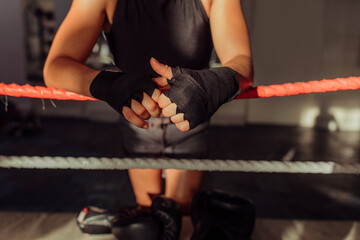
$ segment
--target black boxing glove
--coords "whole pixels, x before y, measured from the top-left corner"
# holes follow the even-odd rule
[[[214,239],[231,240],[250,240],[255,224],[255,206],[248,200],[239,196],[219,191],[202,191],[195,194],[192,203],[191,217],[193,222],[194,230],[191,240],[210,240]]]
[[[182,216],[181,212],[180,207],[174,200],[160,196],[157,197],[152,200],[151,210],[155,218],[160,222],[161,230],[160,238],[158,239],[165,240],[178,240],[180,235],[182,222]]]
[[[172,68],[173,76],[168,82],[170,89],[164,93],[168,98],[177,105],[177,113],[184,113],[184,119],[189,121],[190,129],[210,119],[220,106],[233,98],[234,96],[238,94],[239,84],[235,71],[228,67],[222,67],[203,70],[191,70],[179,67]]]
[[[143,74],[131,73],[127,73],[107,71],[101,71],[95,78],[92,82],[90,86],[90,92],[94,97],[98,99],[106,102],[118,112],[122,114],[122,107],[125,106],[131,107],[131,99],[134,99],[141,103],[143,98],[143,92],[145,92],[151,97],[154,91],[157,87],[155,83],[152,80],[150,76]]]
[[[160,237],[161,225],[159,221],[153,217],[153,215],[150,209],[138,206],[131,208],[125,208],[119,211],[116,217],[112,221],[112,226],[111,228],[112,232],[117,239],[122,240],[126,239],[133,240],[158,240]]]

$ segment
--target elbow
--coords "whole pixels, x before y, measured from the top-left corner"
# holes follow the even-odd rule
[[[251,60],[246,64],[244,64],[242,68],[239,68],[243,71],[239,71],[236,73],[238,73],[237,75],[239,83],[239,87],[240,89],[244,89],[252,87],[254,82],[254,70],[253,65]]]
[[[239,88],[241,89],[245,89],[250,87],[253,85],[254,77],[254,71],[251,56],[245,55],[237,55],[237,56],[233,58],[229,61],[222,65],[232,68],[237,74],[237,78],[239,83]]]
[[[252,75],[246,76],[239,74],[238,73],[237,79],[238,77],[239,87],[241,89],[246,89],[252,87],[253,83],[253,73],[250,74]]]
[[[47,87],[55,87],[54,85],[53,76],[52,71],[53,73],[53,67],[54,63],[53,62],[55,61],[49,61],[49,59],[47,59],[44,66],[43,71],[43,76],[44,82]]]
[[[248,77],[248,81],[249,87],[252,87],[254,82],[254,70],[253,65],[251,62],[250,73]]]

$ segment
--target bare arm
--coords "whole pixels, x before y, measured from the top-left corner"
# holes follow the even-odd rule
[[[231,68],[237,72],[240,86],[240,88],[245,88],[251,86],[253,81],[253,69],[251,55],[249,36],[245,20],[243,14],[240,0],[212,0],[209,16],[212,35],[214,46],[220,60],[223,65]]]
[[[99,71],[90,68],[85,65],[86,60],[89,57],[102,29],[105,18],[105,11],[107,3],[113,3],[109,0],[73,0],[71,8],[55,37],[44,67],[44,79],[47,86],[59,88],[91,97],[90,86],[95,77],[99,74]],[[148,124],[143,120],[152,117],[158,117],[160,114],[160,110],[156,102],[161,93],[157,88],[151,97],[145,94],[141,103],[134,100],[131,103],[131,109],[125,106],[120,110],[127,120],[137,126],[143,128],[149,128]]]
[[[92,49],[96,42],[103,25],[105,14],[105,0],[74,0],[67,16],[58,31],[52,45],[44,67],[44,79],[47,86],[55,87],[78,93],[83,95],[90,96],[89,87],[91,82],[99,72],[88,67],[84,64],[91,53]]]

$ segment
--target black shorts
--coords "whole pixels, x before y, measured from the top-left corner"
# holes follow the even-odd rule
[[[182,132],[176,128],[175,124],[171,123],[169,118],[159,117],[161,118],[151,118],[147,121],[149,124],[149,129],[142,129],[137,127],[130,123],[125,119],[121,117],[120,123],[123,146],[126,154],[130,157],[159,157],[182,158],[207,158],[209,150],[209,122],[204,123],[191,130],[186,132]]]

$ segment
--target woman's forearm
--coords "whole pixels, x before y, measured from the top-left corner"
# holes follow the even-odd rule
[[[88,67],[84,64],[76,61],[70,58],[64,57],[58,57],[51,60],[47,60],[43,71],[45,84],[49,87],[53,87],[58,88],[77,93],[83,95],[91,97],[90,90],[89,92],[90,85],[93,79],[98,75],[99,71],[97,71]]]
[[[252,86],[254,77],[252,61],[251,57],[243,55],[238,55],[229,61],[223,64],[223,66],[226,66],[231,68],[237,72],[237,77],[239,81],[239,87],[242,89],[247,88]]]

